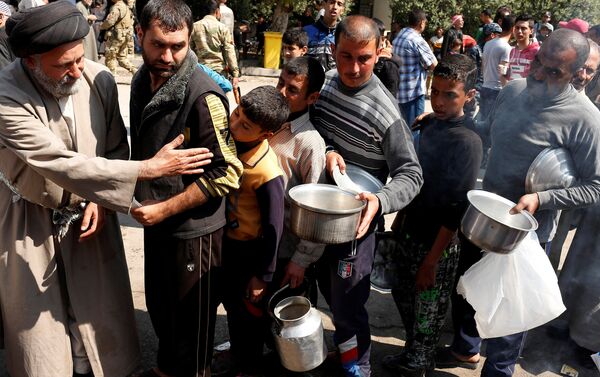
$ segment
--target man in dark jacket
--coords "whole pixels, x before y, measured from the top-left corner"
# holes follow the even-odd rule
[[[307,55],[314,57],[320,62],[326,72],[337,67],[336,65],[331,46],[335,44],[334,34],[339,18],[344,11],[345,7],[345,0],[327,0],[325,4],[325,12],[323,16],[313,24],[303,27],[307,33],[309,38]]]
[[[169,376],[210,375],[210,367],[216,310],[219,300],[215,291],[217,287],[215,269],[221,262],[221,248],[225,215],[224,196],[238,187],[243,165],[237,159],[233,141],[228,134],[228,102],[222,91],[198,66],[195,54],[189,48],[189,40],[192,27],[192,12],[182,0],[151,0],[145,5],[140,18],[141,30],[139,34],[142,46],[144,63],[132,80],[130,108],[133,159],[142,159],[162,147],[172,135],[185,134],[184,148],[203,144],[213,153],[212,161],[200,176],[193,176],[189,179],[165,179],[143,182],[137,185],[135,193],[142,206],[131,210],[131,214],[144,225],[145,263],[145,287],[147,307],[159,341],[156,374]]]

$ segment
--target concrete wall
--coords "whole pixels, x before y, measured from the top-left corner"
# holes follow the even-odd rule
[[[392,9],[391,11],[389,0],[373,0],[373,6],[372,17],[377,18],[383,21],[386,26],[386,29],[390,31],[392,19]]]

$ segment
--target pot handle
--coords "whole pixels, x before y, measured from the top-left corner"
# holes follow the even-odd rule
[[[290,287],[289,283],[288,283],[275,292],[271,296],[269,300],[267,305],[267,309],[269,314],[273,319],[276,323],[279,328],[283,327],[282,326],[282,322],[274,315],[274,308],[272,308],[272,302],[273,298]]]

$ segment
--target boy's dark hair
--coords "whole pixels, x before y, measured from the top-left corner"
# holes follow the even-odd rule
[[[207,15],[214,15],[214,14],[218,8],[219,10],[220,2],[216,0],[205,0],[200,8],[200,18],[202,18]]]
[[[382,36],[382,38],[385,34],[386,28],[384,23],[378,18],[373,18],[373,20],[376,24],[379,31],[380,36]]]
[[[308,87],[306,95],[307,96],[315,92],[320,92],[325,79],[325,73],[321,65],[317,59],[307,56],[302,56],[290,60],[284,65],[283,70],[287,73],[294,76],[306,76],[308,79]]]
[[[139,18],[140,25],[143,31],[147,31],[153,21],[157,21],[160,28],[167,31],[172,32],[182,29],[187,26],[188,30],[188,35],[191,35],[193,24],[192,12],[189,6],[182,0],[150,0],[144,5]]]
[[[515,21],[515,26],[517,22],[527,22],[531,30],[532,29],[533,30],[534,25],[535,21],[532,15],[528,14],[522,14],[518,15]]]
[[[289,45],[298,46],[299,48],[308,47],[308,34],[301,28],[291,28],[286,31],[283,35],[282,39],[282,43]]]
[[[500,20],[504,17],[511,14],[512,13],[512,9],[508,6],[506,5],[502,5],[497,8],[493,21],[497,23],[501,23]]]
[[[342,34],[351,41],[362,43],[368,43],[372,40],[375,40],[375,44],[378,48],[380,41],[380,35],[376,23],[370,18],[360,15],[353,15],[346,17],[337,25],[334,36],[335,44],[338,45]]]
[[[241,98],[240,104],[246,117],[252,122],[260,126],[263,131],[274,132],[278,131],[289,116],[289,106],[284,96],[273,86],[261,86],[252,90]]]
[[[434,68],[433,76],[460,82],[464,84],[465,94],[470,90],[475,88],[477,77],[477,68],[474,60],[467,56],[460,54],[456,54],[454,55],[448,55],[442,59],[438,65]]]
[[[515,24],[515,17],[511,15],[507,15],[503,17],[502,17],[500,21],[501,21],[502,34],[504,35],[511,32],[511,31]]]
[[[427,13],[423,10],[418,8],[414,8],[416,9],[411,10],[408,15],[408,25],[412,27],[417,26],[418,26],[421,21],[426,20],[427,20]]]
[[[491,18],[492,16],[491,10],[486,8],[487,9],[483,9],[480,13],[485,15],[486,16]]]

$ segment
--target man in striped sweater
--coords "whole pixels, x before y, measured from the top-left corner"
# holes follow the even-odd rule
[[[378,57],[379,33],[374,21],[363,16],[349,16],[336,28],[334,54],[338,68],[329,72],[319,98],[312,113],[313,124],[327,144],[326,169],[330,175],[336,165],[345,173],[346,162],[357,165],[375,176],[385,184],[389,175],[392,179],[377,193],[361,193],[356,197],[367,202],[357,233],[357,241],[339,245],[329,245],[319,262],[318,271],[319,286],[331,309],[336,330],[334,337],[347,376],[364,377],[370,376],[370,333],[367,312],[365,306],[370,290],[370,277],[375,246],[375,231],[377,220],[381,215],[397,211],[405,207],[417,194],[422,184],[422,173],[412,143],[412,137],[406,124],[401,116],[395,100],[373,73],[373,69]]]

